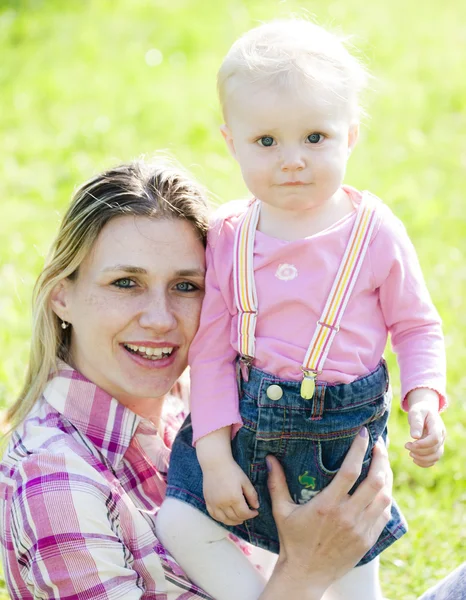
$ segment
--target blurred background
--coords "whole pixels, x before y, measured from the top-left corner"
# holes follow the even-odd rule
[[[408,440],[407,420],[396,404],[390,422],[390,452],[395,474],[396,497],[410,523],[410,533],[382,555],[382,578],[385,595],[393,600],[412,600],[466,557],[466,308],[466,219],[465,215],[466,119],[466,2],[456,0],[428,3],[423,0],[300,0],[2,0],[0,4],[0,409],[10,404],[19,390],[28,356],[31,289],[73,189],[94,173],[119,162],[163,149],[172,153],[211,190],[217,203],[246,195],[237,166],[228,155],[218,130],[221,120],[215,89],[216,70],[235,37],[264,20],[297,14],[349,35],[375,77],[366,100],[367,113],[359,145],[351,158],[346,182],[381,196],[404,221],[416,246],[432,296],[444,321],[449,367],[449,410],[445,415],[448,432],[446,455],[436,467],[424,470],[412,465],[403,444]],[[397,365],[388,350],[395,396],[399,391]]]

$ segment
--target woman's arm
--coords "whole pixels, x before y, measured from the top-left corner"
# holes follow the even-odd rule
[[[287,597],[303,600],[319,600],[330,585],[352,569],[376,541],[390,517],[392,476],[384,444],[377,444],[374,449],[373,458],[368,476],[351,497],[348,493],[359,477],[368,441],[367,432],[364,428],[354,441],[338,473],[330,485],[305,505],[296,505],[289,496],[283,471],[276,458],[268,457],[271,470],[269,477],[269,488],[280,541],[280,553],[276,567],[262,595],[259,600],[282,600]]]
[[[17,474],[17,484],[9,505],[11,543],[14,551],[8,553],[5,564],[11,592],[20,590],[16,597],[27,597],[31,594],[38,598],[93,598],[97,600],[109,600],[119,598],[138,600],[143,594],[140,575],[134,565],[137,561],[130,548],[123,543],[123,534],[128,525],[128,519],[123,519],[116,506],[116,498],[103,478],[83,458],[71,454],[49,453],[45,452],[25,458]],[[151,575],[155,579],[159,570],[160,581],[164,579],[162,567],[152,548],[142,547],[142,541],[134,540],[140,554],[154,555],[154,571]]]

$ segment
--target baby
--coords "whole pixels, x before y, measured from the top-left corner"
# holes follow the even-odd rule
[[[412,441],[405,445],[417,466],[431,467],[442,455],[445,431],[439,412],[445,405],[445,352],[440,320],[427,291],[415,252],[401,221],[374,195],[343,185],[347,161],[358,140],[360,94],[367,80],[365,69],[336,36],[307,21],[289,20],[260,25],[235,42],[219,70],[218,85],[225,123],[220,129],[230,152],[238,162],[253,200],[228,203],[215,214],[208,239],[206,289],[199,331],[191,347],[191,415],[175,440],[168,479],[167,498],[157,518],[157,531],[162,542],[192,579],[218,600],[246,600],[258,598],[264,583],[260,574],[229,539],[229,531],[261,548],[277,553],[279,545],[267,488],[267,454],[274,454],[284,466],[291,495],[298,504],[308,501],[332,480],[356,434],[369,435],[369,448],[359,482],[367,475],[373,446],[379,438],[386,440],[391,394],[383,353],[389,333],[401,372],[402,407],[407,411]],[[357,568],[327,591],[325,598],[379,600],[378,555],[407,531],[405,521],[393,502],[392,517],[374,547],[364,557]]]

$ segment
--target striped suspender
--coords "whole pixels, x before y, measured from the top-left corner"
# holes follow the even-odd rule
[[[304,399],[311,399],[314,393],[316,376],[321,372],[334,338],[338,331],[345,310],[355,284],[371,239],[376,220],[376,198],[365,191],[357,212],[355,222],[335,280],[309,346],[302,366],[303,376],[301,394]],[[260,202],[256,200],[249,207],[237,229],[234,248],[234,265],[233,274],[236,306],[238,310],[238,328],[239,352],[241,359],[249,365],[255,356],[255,329],[258,309],[253,264],[254,238],[260,211]]]
[[[253,257],[254,253],[254,239],[260,212],[260,202],[255,199],[246,212],[236,232],[234,247],[233,273],[235,300],[238,311],[238,348],[240,359],[249,366],[255,356],[255,332],[258,309],[257,304],[257,296],[254,275]]]
[[[375,207],[376,199],[367,193],[364,194],[357,212],[355,222],[335,280],[307,351],[302,368],[304,375],[301,391],[302,398],[311,399],[314,392],[316,377],[322,370],[333,340],[339,329],[340,323],[355,284],[371,239],[376,219]]]

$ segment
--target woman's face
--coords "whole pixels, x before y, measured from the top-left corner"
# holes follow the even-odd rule
[[[112,220],[104,227],[91,250],[79,269],[77,278],[73,281],[66,280],[57,287],[52,299],[52,304],[59,317],[72,324],[71,354],[74,367],[90,380],[137,413],[149,417],[154,404],[153,399],[162,397],[167,393],[186,367],[189,347],[197,330],[204,289],[205,260],[203,246],[191,224],[182,220],[152,219],[145,217],[123,216]]]

